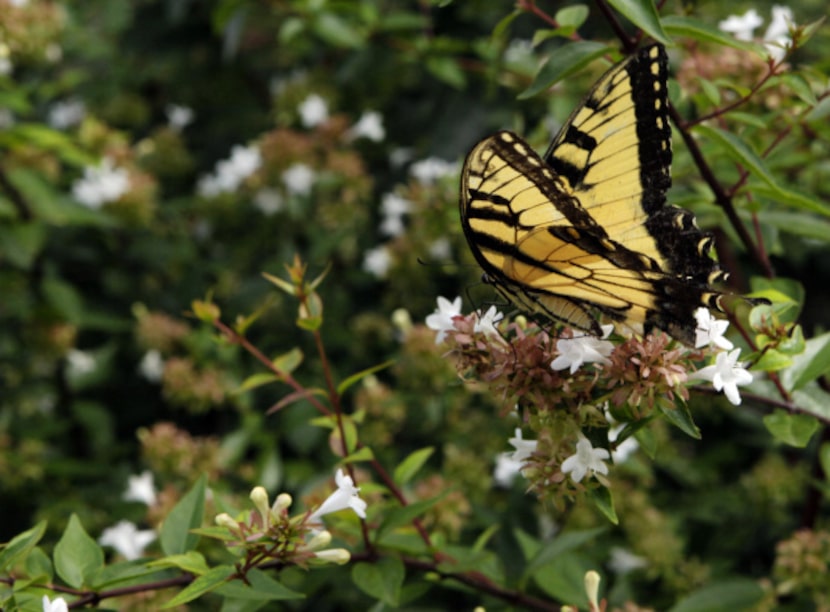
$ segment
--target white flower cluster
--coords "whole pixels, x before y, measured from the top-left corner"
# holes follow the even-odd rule
[[[89,166],[84,168],[83,177],[74,182],[72,189],[73,197],[80,203],[92,209],[99,209],[106,203],[115,201],[129,191],[130,182],[127,170],[122,168],[115,168],[113,160],[105,157],[98,166]]]
[[[213,174],[204,175],[198,180],[197,191],[199,195],[209,198],[225,193],[234,192],[244,181],[261,167],[262,161],[260,150],[254,145],[246,147],[237,145],[232,148],[230,159],[222,160],[217,163]]]
[[[780,62],[786,56],[787,48],[791,42],[790,32],[795,24],[792,11],[788,6],[773,5],[772,10],[772,16],[771,21],[762,39],[769,54],[776,62]],[[732,15],[719,23],[719,30],[733,34],[737,40],[749,41],[753,39],[754,30],[763,24],[763,19],[755,9],[750,9],[742,15]]]

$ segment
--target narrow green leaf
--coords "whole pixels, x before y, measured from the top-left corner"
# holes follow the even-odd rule
[[[148,567],[159,568],[175,567],[187,572],[197,575],[202,575],[206,573],[210,570],[203,555],[195,551],[190,551],[184,554],[167,556],[147,564]]]
[[[584,576],[589,569],[596,569],[595,562],[588,559],[585,555],[574,553],[569,555],[558,557],[551,562],[537,570],[532,576],[533,581],[547,595],[558,600],[578,604],[579,609],[589,609],[585,589]]]
[[[351,375],[341,382],[337,387],[337,394],[341,395],[349,388],[364,378],[379,371],[387,368],[394,364],[394,360],[390,360],[371,367]]]
[[[799,389],[814,380],[830,371],[830,332],[807,340],[804,352],[794,357],[792,361],[792,366],[781,373],[781,380],[787,390],[792,391]]]
[[[351,463],[371,461],[374,457],[374,454],[371,448],[367,446],[365,446],[355,451],[357,452],[352,453],[343,459],[343,463]]]
[[[779,409],[764,417],[763,422],[772,435],[777,439],[785,443],[798,448],[804,448],[818,427],[818,422],[816,418],[809,415],[788,413]]]
[[[681,38],[690,38],[702,42],[708,42],[744,50],[760,51],[761,47],[755,43],[738,40],[733,36],[722,31],[708,23],[691,17],[676,15],[672,15],[662,18],[661,22],[665,32],[672,37]]]
[[[0,225],[0,253],[5,261],[11,265],[23,269],[29,269],[45,245],[48,237],[48,232],[45,224],[37,222],[29,222],[10,225]]]
[[[428,71],[434,76],[445,83],[455,88],[460,90],[465,87],[467,78],[465,74],[454,57],[433,55],[427,58],[425,64]]]
[[[779,371],[792,365],[793,361],[792,357],[788,356],[773,348],[766,350],[757,361],[752,366],[752,371],[759,371],[770,372]]]
[[[733,160],[739,163],[755,176],[777,190],[779,190],[774,177],[760,158],[743,140],[730,132],[704,124],[698,124],[693,130],[720,145]]]
[[[333,45],[339,47],[356,49],[362,47],[364,43],[364,36],[360,31],[338,16],[330,12],[322,11],[313,26],[315,31],[320,38]]]
[[[269,601],[303,599],[306,595],[292,590],[261,570],[254,569],[245,574],[248,584],[238,581],[228,582],[218,588],[215,592],[228,598],[257,601]]]
[[[530,86],[518,95],[518,99],[526,99],[534,96],[546,90],[557,82],[575,73],[587,65],[596,58],[614,50],[613,47],[592,41],[578,41],[566,45],[555,51],[545,64],[541,66]]]
[[[762,196],[781,204],[787,204],[802,210],[814,212],[821,214],[825,216],[830,216],[830,208],[827,204],[808,195],[802,194],[782,187],[778,185],[760,184],[751,184],[747,187],[758,197]]]
[[[435,447],[427,447],[415,451],[409,454],[395,469],[393,475],[394,481],[399,485],[404,485],[408,483],[427,461],[434,452]]]
[[[580,4],[563,8],[556,12],[555,17],[555,21],[562,27],[570,27],[577,29],[584,24],[589,15],[589,9],[586,5]]]
[[[825,476],[825,480],[830,484],[830,443],[826,442],[827,443],[822,444],[819,450],[819,461],[823,472]]]
[[[672,45],[673,43],[663,29],[653,0],[609,0],[609,4],[636,26],[664,45]]]
[[[9,569],[20,560],[24,558],[37,544],[44,535],[47,525],[47,521],[42,521],[31,528],[15,536],[7,543],[3,545],[2,552],[0,552],[0,573],[7,574]]]
[[[55,547],[53,554],[55,569],[57,573],[66,583],[75,588],[82,588],[90,576],[104,566],[104,555],[103,551],[96,541],[85,531],[77,515],[72,514],[65,530]]]
[[[267,273],[262,273],[262,276],[271,283],[289,295],[294,296],[296,295],[296,287],[292,283],[281,278]]]
[[[756,214],[761,225],[769,225],[789,234],[823,242],[830,242],[830,221],[810,215],[806,215],[801,212],[786,210],[761,210]]]
[[[395,607],[399,606],[400,592],[405,576],[405,569],[401,560],[393,557],[381,559],[372,563],[359,563],[354,566],[351,573],[352,580],[356,586],[369,595],[390,606]]]
[[[240,394],[270,383],[281,380],[280,378],[269,372],[262,372],[250,376],[243,381],[233,392],[235,394]]]
[[[225,584],[228,579],[236,573],[235,567],[228,565],[222,565],[214,568],[202,575],[196,578],[193,582],[164,605],[161,607],[164,609],[176,607],[196,599],[201,596],[218,588]]]
[[[617,525],[619,520],[616,514],[613,498],[609,488],[602,486],[591,490],[590,491],[590,496],[596,506],[611,523]]]
[[[701,434],[699,429],[694,422],[687,405],[681,402],[671,405],[658,404],[661,413],[665,415],[668,421],[689,436],[695,439],[701,439]]]
[[[166,555],[184,554],[194,549],[199,540],[199,536],[188,531],[200,527],[204,516],[205,504],[206,477],[204,474],[193,486],[189,492],[179,501],[169,514],[163,524],[160,536],[160,541],[162,549]]]
[[[566,532],[558,535],[549,543],[543,546],[535,557],[529,561],[525,570],[525,575],[530,576],[540,568],[550,563],[556,558],[572,551],[587,543],[595,540],[598,536],[607,531],[607,527],[600,527],[584,530]]]
[[[378,540],[383,533],[389,530],[402,525],[407,525],[420,516],[436,504],[448,494],[450,490],[445,490],[436,497],[416,502],[403,507],[395,508],[386,513],[377,533]]]
[[[762,588],[756,581],[745,578],[736,578],[705,586],[699,589],[684,598],[669,610],[672,612],[733,612],[737,610],[751,610],[764,598],[764,592]]]

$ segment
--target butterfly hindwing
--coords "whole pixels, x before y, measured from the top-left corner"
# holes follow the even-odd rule
[[[709,286],[724,275],[709,255],[712,238],[695,227],[693,214],[665,204],[665,195],[670,185],[671,131],[668,120],[667,61],[663,47],[653,44],[605,73],[555,138],[542,159],[519,136],[501,131],[477,144],[467,158],[462,176],[461,217],[465,235],[488,280],[522,309],[598,335],[597,311],[623,323],[656,327],[689,344],[694,343],[694,311],[700,306],[718,308],[719,293]]]

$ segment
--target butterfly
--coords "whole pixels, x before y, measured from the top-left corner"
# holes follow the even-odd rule
[[[514,133],[503,130],[477,143],[466,158],[461,179],[460,216],[465,237],[489,284],[524,312],[600,336],[599,315],[646,332],[658,329],[687,344],[694,344],[696,324],[694,313],[700,307],[722,311],[719,292],[711,286],[727,276],[710,255],[714,236],[697,228],[692,212],[666,204],[666,192],[671,184],[671,129],[668,116],[667,59],[663,45],[655,44],[642,49],[605,73],[563,126],[542,158]]]

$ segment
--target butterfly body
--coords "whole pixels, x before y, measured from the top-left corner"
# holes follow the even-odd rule
[[[634,327],[659,328],[687,344],[694,344],[695,310],[701,306],[718,309],[720,293],[710,285],[726,276],[709,255],[713,238],[696,227],[691,212],[667,204],[665,195],[671,183],[671,130],[668,119],[667,64],[664,48],[654,44],[606,72],[564,125],[544,156],[539,156],[517,135],[503,130],[479,142],[468,155],[462,172],[460,211],[464,233],[487,281],[523,311],[599,335],[598,314]]]

